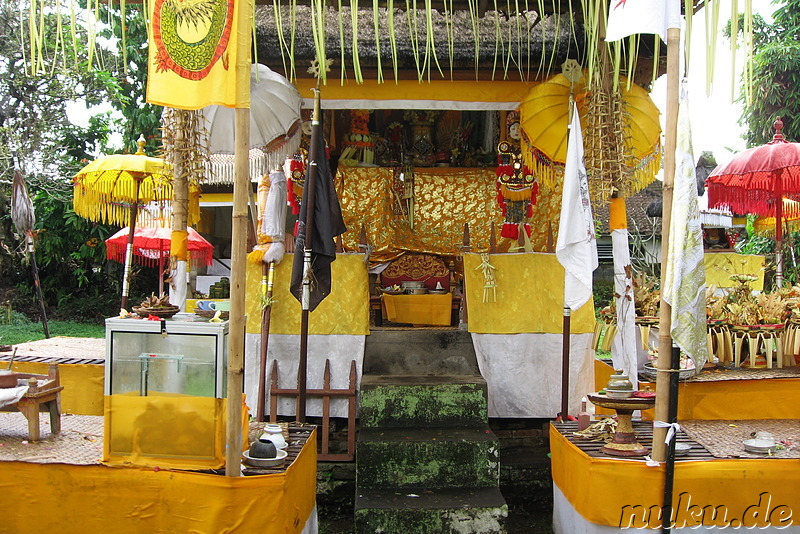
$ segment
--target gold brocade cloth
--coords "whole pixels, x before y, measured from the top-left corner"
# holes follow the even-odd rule
[[[481,257],[477,254],[464,254],[464,270],[470,332],[501,334],[530,333],[561,333],[563,325],[564,285],[564,270],[554,254],[525,253],[521,254],[499,254],[489,255],[496,281],[496,301],[483,302],[484,277],[480,269]],[[594,299],[590,299],[587,303],[571,315],[571,333],[576,334],[594,332]]]
[[[367,269],[361,254],[339,254],[331,266],[332,291],[309,316],[309,334],[316,335],[369,335],[369,297]],[[270,333],[300,335],[301,306],[297,299],[289,292],[293,257],[290,253],[276,266],[273,293],[273,301],[270,322]],[[257,334],[261,332],[261,320],[262,314],[260,303],[262,267],[251,262],[247,262],[246,302],[247,332]]]
[[[498,231],[503,222],[503,216],[496,199],[496,173],[494,168],[414,168],[413,229],[410,224],[406,199],[402,200],[402,186],[394,168],[376,168],[340,167],[336,177],[336,186],[345,222],[350,231],[343,236],[345,246],[350,250],[356,250],[361,227],[366,229],[368,238],[373,247],[371,261],[388,261],[407,251],[447,255],[457,255],[462,244],[464,224],[469,223],[472,250],[483,251],[488,250],[492,224]],[[539,195],[539,203],[534,207],[531,222],[534,250],[547,251],[548,229],[559,227],[556,222],[560,210],[560,191],[542,189]],[[504,250],[504,243],[499,243],[500,250]],[[555,243],[555,237],[551,235],[551,242]],[[506,250],[510,243],[505,243]]]
[[[412,295],[394,295],[384,294],[382,297],[388,320],[395,323],[403,323],[423,325],[438,325],[449,326],[451,322],[452,302],[452,294],[448,293],[440,295],[436,294]]]
[[[751,290],[763,291],[765,260],[764,256],[733,253],[718,252],[716,253],[705,253],[704,258],[706,277],[706,287],[715,286],[719,288],[730,288],[739,284],[729,279],[732,274],[748,274],[758,276],[758,280],[749,283]]]

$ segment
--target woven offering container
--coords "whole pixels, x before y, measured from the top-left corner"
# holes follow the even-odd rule
[[[133,307],[132,311],[141,317],[145,318],[151,315],[164,319],[170,318],[179,312],[180,308],[177,306],[170,306],[168,307],[149,308],[143,307]]]

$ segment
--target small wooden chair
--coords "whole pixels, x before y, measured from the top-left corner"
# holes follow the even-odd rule
[[[38,441],[40,437],[39,418],[39,412],[50,412],[51,434],[56,434],[60,432],[60,393],[63,388],[60,384],[58,364],[50,364],[48,375],[21,373],[15,373],[16,378],[28,380],[29,390],[17,403],[7,405],[1,408],[0,411],[13,411],[17,410],[25,416],[28,422],[28,433],[30,441]]]

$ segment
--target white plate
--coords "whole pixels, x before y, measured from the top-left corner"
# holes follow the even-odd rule
[[[748,452],[759,454],[765,454],[774,453],[777,449],[777,444],[773,441],[758,439],[751,439],[743,441],[744,448]]]

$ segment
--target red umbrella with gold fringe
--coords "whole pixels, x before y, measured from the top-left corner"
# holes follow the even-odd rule
[[[800,215],[800,210],[794,211],[800,204],[784,204],[784,197],[796,199],[800,198],[800,143],[788,142],[781,133],[783,122],[778,118],[774,124],[776,132],[770,142],[741,152],[728,163],[717,167],[709,175],[706,182],[710,208],[728,208],[735,213],[746,213],[775,217],[776,261],[776,282],[779,288],[783,282],[782,228],[785,215]]]

